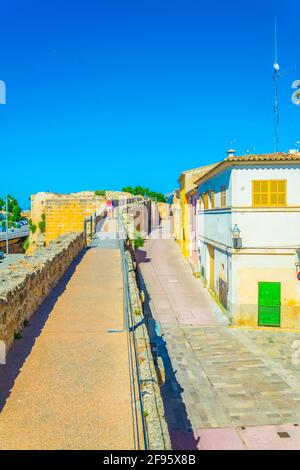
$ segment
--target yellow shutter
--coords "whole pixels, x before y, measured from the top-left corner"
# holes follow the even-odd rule
[[[210,190],[210,200],[211,208],[212,210],[215,206],[214,196],[215,196],[214,190]]]
[[[204,210],[207,210],[208,208],[208,194],[207,192],[203,194],[204,198]]]
[[[253,207],[282,207],[286,206],[286,180],[252,180],[252,203]]]

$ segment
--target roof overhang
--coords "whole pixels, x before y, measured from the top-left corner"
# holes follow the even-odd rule
[[[276,165],[280,166],[284,164],[289,165],[296,164],[300,164],[300,154],[280,154],[276,155],[275,153],[272,159],[272,153],[268,159],[268,155],[251,155],[243,157],[233,156],[235,157],[230,157],[220,162],[214,167],[198,179],[195,183],[197,186],[202,183],[209,179],[213,176],[230,167],[241,166],[254,166],[261,165],[259,166]]]

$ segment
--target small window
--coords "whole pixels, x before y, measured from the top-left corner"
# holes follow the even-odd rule
[[[252,203],[253,207],[282,207],[286,206],[286,180],[252,180]]]
[[[224,208],[226,207],[226,186],[224,185],[222,186],[221,187],[221,207]]]
[[[212,210],[215,206],[215,197],[214,199],[215,194],[214,190],[210,190],[209,192],[210,202],[210,206]]]

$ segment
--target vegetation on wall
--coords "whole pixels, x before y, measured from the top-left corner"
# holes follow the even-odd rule
[[[32,219],[29,219],[28,224],[29,222],[29,228],[32,233],[35,233],[37,228],[37,227],[34,223],[33,225]]]
[[[27,237],[23,245],[23,248],[25,252],[28,250],[29,246],[29,237]]]
[[[143,247],[145,242],[144,238],[141,233],[141,232],[136,231],[134,235],[134,241],[133,239],[134,244],[134,248],[137,249]]]
[[[44,213],[41,216],[41,220],[38,224],[39,228],[42,233],[44,233],[46,229],[46,217]]]
[[[96,190],[95,193],[96,197],[97,196],[105,197],[106,191],[104,190]]]
[[[139,195],[144,197],[148,197],[152,200],[159,202],[166,202],[165,196],[161,193],[153,191],[148,188],[146,188],[141,186],[137,186],[133,187],[129,186],[123,188],[122,191],[125,192],[131,193],[133,195]]]

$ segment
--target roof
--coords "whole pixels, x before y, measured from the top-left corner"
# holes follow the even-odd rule
[[[261,154],[249,154],[241,156],[235,156],[235,155],[227,157],[224,161],[236,161],[240,162],[247,161],[299,161],[300,159],[300,153],[291,153],[277,152],[279,153]]]
[[[291,153],[283,152],[276,152],[278,153],[260,154],[250,154],[239,156],[235,155],[231,155],[226,158],[220,162],[216,164],[209,166],[212,168],[204,167],[208,169],[200,175],[196,182],[197,183],[203,178],[210,173],[216,168],[221,170],[224,166],[228,166],[228,163],[233,163],[238,162],[236,163],[259,162],[291,162],[295,161],[300,162],[300,152]]]
[[[208,165],[195,168],[188,170],[183,171],[180,176],[184,174],[195,173],[200,173],[208,171],[213,167],[217,165],[219,162],[217,163]]]

